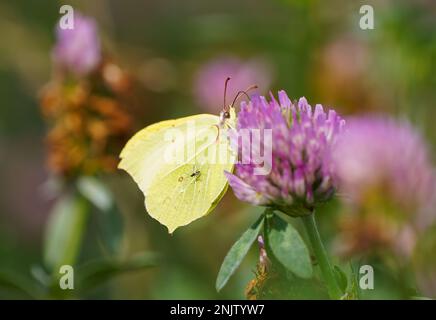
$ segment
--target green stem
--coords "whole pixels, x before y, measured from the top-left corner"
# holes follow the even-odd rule
[[[331,299],[340,299],[343,294],[340,289],[338,285],[331,265],[321,239],[317,226],[314,213],[302,217],[310,242],[320,268],[323,279],[327,287],[328,292]]]

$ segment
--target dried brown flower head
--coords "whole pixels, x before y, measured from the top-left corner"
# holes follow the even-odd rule
[[[41,95],[41,107],[42,113],[49,127],[46,139],[48,151],[47,161],[49,169],[54,173],[69,178],[73,178],[79,174],[84,175],[94,174],[100,172],[110,172],[115,170],[118,160],[118,154],[132,132],[132,117],[127,110],[131,101],[132,82],[128,75],[112,62],[104,62],[95,72],[86,78],[74,79],[67,79],[63,75],[55,77],[53,81],[46,86]]]

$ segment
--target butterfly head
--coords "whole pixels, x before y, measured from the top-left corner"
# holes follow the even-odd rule
[[[220,112],[219,120],[221,129],[222,128],[225,127],[235,127],[236,121],[236,112],[234,107],[232,106],[227,106],[229,107],[225,109]]]
[[[224,91],[224,102],[223,109],[220,113],[220,127],[227,125],[230,127],[235,127],[236,119],[236,112],[234,106],[238,98],[242,95],[245,95],[250,101],[250,97],[248,96],[247,92],[254,89],[256,89],[259,87],[257,85],[253,85],[248,88],[244,91],[245,90],[238,91],[233,100],[232,104],[228,105],[226,103],[226,95],[227,91],[228,83],[231,78],[229,77],[228,77],[225,82]]]

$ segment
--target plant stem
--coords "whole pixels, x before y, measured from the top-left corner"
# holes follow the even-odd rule
[[[315,214],[314,213],[302,217],[313,251],[315,255],[320,268],[323,279],[327,287],[328,293],[331,299],[340,299],[343,294],[340,289],[338,285],[331,265],[321,239],[320,236],[315,219]]]

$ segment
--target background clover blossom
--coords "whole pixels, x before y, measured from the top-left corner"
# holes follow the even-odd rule
[[[194,95],[199,105],[206,110],[216,113],[218,106],[222,105],[224,88],[224,79],[230,77],[232,81],[229,82],[227,96],[233,98],[239,90],[243,90],[255,83],[259,89],[257,89],[259,93],[265,93],[272,80],[272,70],[268,63],[261,59],[255,58],[245,61],[235,57],[220,57],[212,60],[203,65],[196,76],[194,86]],[[238,101],[244,100],[243,95]]]
[[[53,50],[55,67],[60,67],[59,73],[55,72],[52,80],[41,90],[40,97],[41,110],[49,128],[46,138],[47,152],[47,163],[51,172],[70,181],[84,175],[90,175],[113,172],[117,168],[119,152],[131,134],[135,125],[133,114],[137,115],[137,106],[142,102],[135,79],[128,71],[118,65],[116,61],[106,58],[101,49],[95,21],[76,12],[74,16],[74,29],[61,29],[59,23],[57,31],[57,41]],[[78,76],[73,78],[69,77],[71,73]]]
[[[368,193],[375,188],[382,189],[384,197],[388,197],[395,205],[410,213],[418,212],[426,206],[433,197],[435,184],[434,172],[430,162],[427,147],[422,138],[412,127],[408,122],[397,122],[391,119],[380,117],[364,117],[351,119],[347,126],[347,130],[335,146],[332,155],[336,173],[341,185],[341,189],[353,202],[358,203],[367,200]]]
[[[59,25],[57,27],[57,42],[53,52],[53,58],[58,65],[77,75],[82,76],[92,71],[97,67],[101,60],[101,54],[100,41],[97,30],[97,25],[93,19],[82,15],[78,13],[75,13],[74,18],[74,29],[61,29]]]
[[[392,248],[401,255],[410,254],[413,249],[417,234],[417,230],[428,227],[434,220],[434,215],[428,206],[434,201],[435,189],[435,175],[429,159],[427,148],[422,138],[412,127],[408,122],[402,122],[382,117],[368,117],[354,118],[347,122],[347,130],[338,141],[332,152],[332,161],[340,186],[340,190],[349,205],[348,214],[343,216],[341,221],[340,250],[345,254],[372,252],[377,248],[381,249]]]
[[[245,129],[272,129],[272,157],[270,165],[271,169],[270,173],[265,175],[254,175],[254,169],[259,165],[253,162],[249,163],[242,162],[236,163],[235,174],[225,173],[235,194],[239,199],[253,204],[277,207],[292,215],[301,215],[312,209],[317,202],[329,199],[334,192],[336,185],[331,171],[332,167],[328,156],[328,151],[337,139],[338,134],[342,131],[345,122],[334,110],[330,110],[326,113],[321,105],[317,104],[313,110],[304,97],[299,99],[298,103],[293,104],[284,91],[279,91],[277,101],[272,94],[270,102],[264,96],[254,96],[249,103],[243,102],[238,116],[237,131]],[[239,157],[244,152],[239,148]],[[239,139],[237,134],[231,139]],[[256,145],[252,140],[252,147]],[[262,140],[260,146],[263,149]]]

